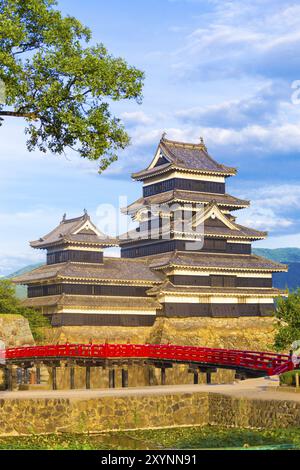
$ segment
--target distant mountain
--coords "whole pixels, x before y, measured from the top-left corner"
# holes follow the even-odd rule
[[[280,248],[278,249],[256,248],[252,250],[257,255],[265,257],[274,261],[286,263],[300,263],[300,248]]]
[[[294,290],[300,287],[300,248],[289,248],[271,249],[267,249],[259,248],[252,251],[259,256],[262,256],[277,262],[280,262],[288,265],[289,269],[288,273],[274,273],[274,286],[281,289],[287,289]]]
[[[45,263],[38,263],[34,264],[28,265],[26,267],[22,268],[15,272],[5,277],[8,278],[13,278],[26,273],[43,265]]]

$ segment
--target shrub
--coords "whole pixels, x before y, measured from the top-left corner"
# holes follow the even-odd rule
[[[42,328],[50,326],[50,320],[41,313],[33,309],[24,307],[21,302],[16,296],[14,284],[9,280],[3,279],[5,280],[0,280],[0,312],[3,314],[18,314],[24,316],[28,320],[31,331],[36,342],[38,342],[43,340]]]
[[[300,376],[300,369],[297,370],[291,371],[290,371],[280,375],[280,385],[296,386],[296,374],[297,372]]]

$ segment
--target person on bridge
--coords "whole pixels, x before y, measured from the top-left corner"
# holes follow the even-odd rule
[[[291,356],[293,364],[296,369],[299,368],[300,360],[300,340],[296,341],[294,341],[291,346],[292,350],[292,354]]]

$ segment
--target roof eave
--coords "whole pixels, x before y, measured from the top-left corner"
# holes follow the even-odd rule
[[[137,173],[133,173],[131,176],[133,180],[139,181],[143,181],[157,176],[163,174],[172,170],[175,171],[179,171],[187,173],[191,173],[212,176],[220,176],[227,177],[236,176],[238,170],[234,168],[228,168],[223,171],[219,171],[200,169],[187,168],[176,165],[170,165],[166,168],[160,170],[158,166],[156,171],[150,174],[146,169],[141,172]]]

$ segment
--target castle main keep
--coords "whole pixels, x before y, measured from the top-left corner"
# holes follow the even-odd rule
[[[282,293],[273,287],[272,274],[288,270],[285,266],[252,254],[252,242],[266,238],[267,234],[238,224],[235,213],[240,209],[249,207],[249,202],[230,195],[226,192],[226,179],[236,175],[236,169],[217,163],[209,154],[203,141],[197,144],[185,143],[168,140],[163,135],[153,159],[148,168],[133,175],[133,180],[143,181],[143,196],[123,210],[137,222],[137,228],[115,239],[111,239],[98,230],[86,212],[80,217],[72,219],[64,218],[54,230],[31,244],[33,248],[46,250],[47,254],[47,264],[15,279],[16,283],[28,285],[28,297],[24,302],[27,306],[37,308],[50,317],[53,326],[102,326],[151,327],[157,318],[230,318],[253,317],[261,318],[274,315],[274,299]],[[106,257],[105,249],[113,246],[121,246],[121,258]]]

